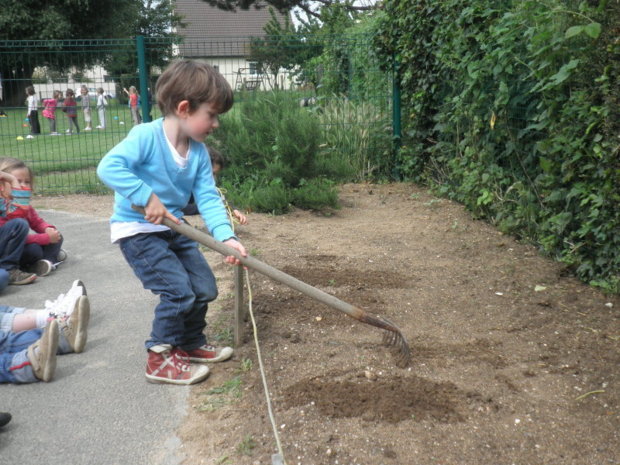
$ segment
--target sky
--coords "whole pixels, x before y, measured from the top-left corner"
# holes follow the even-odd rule
[[[375,4],[376,2],[381,0],[355,0],[354,5],[370,6]],[[299,9],[294,7],[293,11],[295,12],[299,12],[303,18],[305,15],[305,13]],[[299,24],[294,14],[292,20],[296,28]],[[317,7],[312,9],[318,9],[318,8],[320,4],[317,2],[310,2],[315,5]]]

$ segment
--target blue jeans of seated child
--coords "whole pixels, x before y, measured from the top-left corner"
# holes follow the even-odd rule
[[[41,338],[44,329],[35,329],[16,333],[8,331],[0,331],[0,383],[29,383],[38,381],[33,374],[27,354],[27,350],[29,346]]]
[[[4,305],[0,305],[0,332],[8,332],[12,331],[13,323],[15,315],[21,314],[27,309],[20,307],[15,307]]]
[[[26,244],[23,249],[22,255],[20,259],[20,267],[25,268],[33,264],[42,259],[48,260],[54,264],[58,262],[58,255],[62,247],[63,239],[61,238],[59,242],[46,245],[41,245],[34,243]]]
[[[206,338],[203,331],[206,326],[205,318],[209,303],[215,299],[218,293],[215,278],[206,260],[200,251],[196,242],[174,231],[140,234],[119,240],[121,250],[125,258],[144,287],[160,297],[160,302],[156,307],[150,337],[145,344],[146,349],[161,344],[169,344],[187,351],[194,349],[206,344]]]
[[[44,329],[40,328],[18,332],[11,331],[15,315],[23,314],[27,309],[20,307],[15,307],[4,305],[0,305],[0,383],[31,383],[39,380],[33,374],[27,354],[27,350],[29,346],[41,338]],[[59,335],[59,342],[57,352],[58,355],[74,352],[62,330]]]
[[[9,275],[8,271],[2,268],[0,268],[0,292],[8,286],[9,280]]]
[[[28,223],[22,218],[10,220],[0,227],[0,268],[4,269],[8,271],[17,268],[20,261],[25,244],[26,237],[29,231]]]

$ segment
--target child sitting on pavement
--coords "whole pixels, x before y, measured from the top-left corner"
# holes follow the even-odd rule
[[[27,221],[30,228],[36,234],[28,234],[20,260],[20,267],[41,277],[47,275],[54,270],[58,264],[67,259],[67,253],[62,249],[63,239],[59,231],[52,225],[44,221],[33,207],[29,205],[34,178],[32,171],[23,161],[13,158],[0,158],[0,171],[14,176],[18,184],[12,190],[12,201],[5,202],[6,210],[4,216],[0,215],[0,227],[9,221],[18,218],[22,218]]]
[[[209,345],[203,332],[208,304],[218,296],[215,278],[196,242],[161,225],[164,218],[180,224],[181,211],[193,193],[204,220],[214,238],[237,250],[244,257],[247,251],[235,236],[226,211],[214,183],[209,155],[203,141],[219,125],[218,115],[229,110],[233,102],[233,91],[223,76],[207,64],[189,60],[180,60],[168,67],[158,79],[156,90],[157,100],[164,118],[133,127],[128,136],[103,158],[97,169],[98,176],[115,192],[114,212],[111,218],[111,240],[118,243],[125,258],[145,287],[161,297],[156,309],[150,337],[146,342],[147,356],[146,377],[151,383],[192,384],[204,380],[209,374],[208,366],[192,364],[228,360],[234,352],[231,347],[217,348]],[[239,260],[232,255],[224,260],[231,264],[240,265]],[[145,214],[140,214],[132,208],[132,204],[144,208]]]
[[[30,383],[38,381],[50,381],[53,377],[56,365],[56,355],[82,352],[87,340],[87,329],[90,316],[90,307],[84,284],[76,279],[67,294],[62,294],[54,301],[47,301],[43,310],[36,310],[0,305],[0,383]]]
[[[37,278],[36,274],[32,273],[28,273],[20,270],[19,265],[29,230],[28,224],[24,219],[19,218],[7,221],[0,227],[0,292],[7,284],[18,285],[23,285],[31,283]],[[3,220],[6,215],[6,203],[12,199],[11,193],[13,188],[19,188],[16,178],[13,176],[0,170],[0,220]]]

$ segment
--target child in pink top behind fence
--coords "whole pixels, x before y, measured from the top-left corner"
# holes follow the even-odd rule
[[[55,113],[58,105],[58,101],[62,96],[62,92],[56,89],[53,93],[53,98],[49,99],[44,99],[43,104],[44,108],[42,113],[44,117],[48,120],[51,135],[58,135],[56,128],[56,118]]]

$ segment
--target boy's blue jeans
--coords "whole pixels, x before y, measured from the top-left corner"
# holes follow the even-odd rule
[[[205,318],[209,303],[215,299],[218,293],[215,278],[206,260],[198,248],[197,243],[173,231],[140,234],[119,240],[121,250],[125,258],[144,287],[160,297],[160,302],[156,307],[150,338],[145,343],[146,349],[161,344],[169,344],[187,351],[194,349],[206,344],[206,338],[203,331],[206,326]]]

